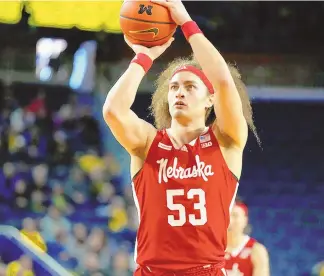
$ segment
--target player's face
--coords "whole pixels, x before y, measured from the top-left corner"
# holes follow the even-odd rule
[[[204,118],[206,113],[207,109],[212,106],[212,97],[208,91],[205,85],[198,76],[188,71],[184,71],[178,73],[174,75],[169,84],[168,100],[169,106],[169,111],[172,118],[176,118],[178,119],[182,117],[188,120],[192,120],[194,118]]]
[[[237,233],[242,233],[247,225],[247,217],[244,211],[241,207],[234,205],[230,217],[230,224],[228,230],[229,231]]]

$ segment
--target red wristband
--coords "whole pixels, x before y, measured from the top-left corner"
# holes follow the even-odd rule
[[[138,53],[132,60],[131,63],[136,63],[140,65],[144,69],[145,73],[147,73],[151,67],[153,63],[152,59],[147,55],[142,53]]]
[[[194,21],[188,21],[182,25],[181,28],[186,39],[188,41],[191,36],[195,34],[200,33],[202,34],[202,32],[199,28],[196,22]]]

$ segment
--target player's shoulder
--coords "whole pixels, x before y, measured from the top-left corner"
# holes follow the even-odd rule
[[[251,254],[252,258],[254,256],[268,256],[268,251],[266,247],[261,243],[255,240],[254,244],[253,245]]]

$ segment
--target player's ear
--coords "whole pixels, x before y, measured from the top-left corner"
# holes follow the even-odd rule
[[[206,104],[206,108],[208,109],[212,107],[214,103],[214,94],[210,94],[208,90],[208,95]]]

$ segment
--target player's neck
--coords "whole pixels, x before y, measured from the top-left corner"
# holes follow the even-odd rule
[[[190,142],[196,138],[202,133],[206,130],[206,128],[205,124],[197,121],[186,125],[182,124],[176,120],[172,120],[171,125],[169,132],[172,136],[173,140],[175,140],[177,143],[182,145]]]
[[[239,233],[241,234],[228,234],[227,243],[227,247],[232,249],[237,247],[241,245],[246,236],[244,233]]]

